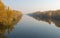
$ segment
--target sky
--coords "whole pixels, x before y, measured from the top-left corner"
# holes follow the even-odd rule
[[[36,11],[43,11],[52,10],[56,10],[60,9],[60,0],[2,0],[6,6],[10,6],[13,10],[17,10],[22,12],[23,14],[32,13]]]

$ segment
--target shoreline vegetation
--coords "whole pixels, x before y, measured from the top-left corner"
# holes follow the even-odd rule
[[[21,20],[22,16],[22,12],[21,11],[13,10],[8,6],[6,9],[6,7],[2,2],[2,0],[0,0],[0,38],[7,38],[5,35],[5,33],[7,30],[9,35],[13,30],[15,25]]]
[[[22,12],[21,11],[13,10],[9,7],[11,6],[6,7],[3,3],[2,0],[0,0],[0,26],[2,26],[6,25],[4,26],[9,25],[14,25],[14,24],[18,22],[16,21],[20,21],[19,20],[22,15]]]
[[[43,21],[48,23],[51,24],[52,22],[58,27],[60,27],[60,10],[57,10],[53,11],[46,11],[42,12],[38,11],[30,14],[26,14],[34,18],[39,21]]]
[[[53,11],[46,11],[42,12],[38,11],[27,15],[39,17],[42,18],[42,17],[47,18],[51,18],[60,20],[60,10],[57,10]]]

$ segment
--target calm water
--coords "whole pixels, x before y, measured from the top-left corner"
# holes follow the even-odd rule
[[[60,25],[58,21],[57,24],[55,24],[56,22],[51,22],[51,20],[46,21],[46,20],[37,20],[29,16],[25,15],[22,16],[22,17],[17,25],[14,25],[14,27],[12,27],[12,30],[10,29],[10,31],[8,32],[8,30],[5,30],[5,32],[4,33],[2,33],[2,35],[4,38],[60,38],[60,27],[58,27],[57,25]],[[51,23],[50,22],[51,22]]]

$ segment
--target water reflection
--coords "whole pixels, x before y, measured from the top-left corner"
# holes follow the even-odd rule
[[[21,20],[22,16],[21,15],[17,17],[16,18],[13,22],[12,21],[10,25],[0,25],[0,38],[7,38],[5,35],[6,30],[7,31],[9,35],[13,30],[15,25],[16,24]]]
[[[38,20],[38,21],[43,21],[49,23],[50,25],[53,22],[57,27],[60,27],[60,21],[59,18],[56,17],[56,18],[51,18],[49,17],[49,18],[46,18],[41,16],[37,16],[32,14],[31,15],[28,15],[36,19],[36,20]],[[56,18],[58,18],[56,19]]]

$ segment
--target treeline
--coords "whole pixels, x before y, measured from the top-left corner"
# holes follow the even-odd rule
[[[56,19],[60,19],[60,10],[56,10],[54,11],[46,11],[42,12],[38,11],[28,15],[30,15],[31,16],[36,17],[39,18],[37,17],[44,18],[49,18]]]
[[[40,12],[40,11],[29,14],[28,15],[34,18],[39,21],[43,21],[48,23],[51,24],[52,22],[58,27],[60,27],[60,10],[56,10],[54,11],[48,11]]]
[[[6,7],[1,0],[0,1],[0,25],[9,25],[13,24],[16,20],[16,19],[20,18],[21,15],[22,17],[21,11],[13,10],[9,7],[11,6]],[[12,24],[12,22],[13,22],[13,23]]]

